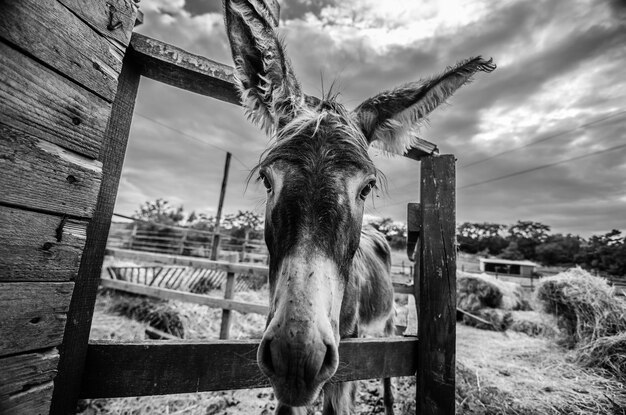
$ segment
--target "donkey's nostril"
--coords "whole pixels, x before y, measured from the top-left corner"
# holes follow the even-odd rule
[[[272,339],[264,339],[261,344],[260,357],[261,368],[266,374],[266,375],[270,376],[275,373],[274,364],[273,366],[271,347]]]
[[[338,351],[336,346],[332,344],[326,344],[326,353],[322,364],[317,377],[319,381],[325,381],[334,375],[338,366]]]

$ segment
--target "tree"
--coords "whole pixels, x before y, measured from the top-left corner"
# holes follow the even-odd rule
[[[503,236],[507,226],[494,223],[475,223],[465,222],[457,227],[457,240],[460,251],[475,254],[487,250],[490,255],[497,255],[505,249],[509,243]]]
[[[580,250],[582,240],[579,236],[569,234],[565,235],[561,234],[549,235],[545,242],[535,247],[535,254],[538,261],[545,265],[571,265],[575,264],[575,259]]]
[[[166,200],[159,198],[152,202],[148,201],[141,205],[138,210],[134,213],[133,217],[138,220],[136,224],[138,232],[134,239],[132,247],[138,250],[157,251],[163,251],[168,252],[178,247],[184,231],[177,229],[171,227],[180,225],[185,222],[186,217],[182,206],[174,207]]]
[[[594,235],[585,243],[581,247],[580,252],[575,258],[577,262],[581,263],[587,268],[595,269],[608,274],[618,276],[626,276],[626,238],[622,237],[620,230],[614,230],[603,235]]]
[[[498,256],[499,258],[511,260],[523,260],[524,258],[523,254],[522,253],[519,249],[517,243],[513,241],[509,243],[509,244]]]
[[[518,221],[517,223],[509,227],[507,240],[511,242],[516,242],[519,250],[526,259],[535,259],[536,255],[535,250],[536,247],[547,240],[550,230],[549,226],[538,222],[530,221]]]
[[[160,198],[152,202],[147,201],[134,213],[133,217],[136,219],[159,224],[172,225],[179,225],[185,218],[182,205],[176,208],[170,205],[168,201]]]
[[[405,249],[406,247],[407,229],[405,224],[401,222],[396,222],[391,218],[384,218],[376,217],[368,221],[368,224],[378,231],[383,234],[393,249]]]
[[[230,235],[236,238],[244,239],[244,243],[251,239],[263,239],[264,217],[261,215],[251,211],[240,211],[236,214],[229,214],[224,217],[221,224],[221,228],[229,231]]]

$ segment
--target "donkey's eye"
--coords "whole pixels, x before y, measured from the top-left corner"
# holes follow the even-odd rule
[[[375,187],[376,183],[375,181],[370,181],[361,191],[359,197],[363,200],[365,200],[370,193],[373,188]]]
[[[269,180],[265,175],[261,174],[259,178],[263,183],[268,193],[271,192],[272,188],[271,182]]]

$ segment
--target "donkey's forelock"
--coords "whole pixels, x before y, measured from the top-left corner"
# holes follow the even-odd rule
[[[372,173],[378,172],[367,152],[369,144],[358,125],[355,114],[347,110],[344,106],[333,99],[317,101],[315,107],[307,106],[302,108],[298,115],[277,132],[271,143],[261,156],[259,163],[252,171],[252,175],[261,168],[272,164],[280,160],[301,164],[305,162],[314,163],[323,161],[337,167],[355,168]]]

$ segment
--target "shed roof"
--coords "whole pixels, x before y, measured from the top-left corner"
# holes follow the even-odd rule
[[[496,258],[479,258],[480,263],[491,263],[502,264],[513,265],[528,266],[537,267],[540,265],[538,264],[527,260],[519,261],[511,260]]]

